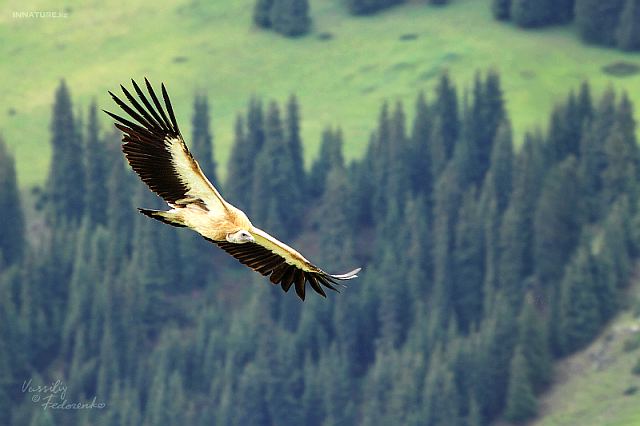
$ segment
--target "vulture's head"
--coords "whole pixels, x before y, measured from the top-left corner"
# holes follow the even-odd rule
[[[255,238],[246,230],[242,229],[236,232],[227,234],[225,239],[229,242],[239,244],[250,242],[255,244]]]

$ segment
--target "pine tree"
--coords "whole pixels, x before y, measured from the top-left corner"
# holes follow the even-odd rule
[[[403,2],[405,0],[345,0],[350,13],[356,15],[367,15],[372,14],[384,9]]]
[[[580,210],[576,208],[580,200],[580,187],[577,179],[576,160],[571,155],[569,158],[555,167],[545,179],[539,201],[536,208],[533,226],[534,230],[534,260],[538,279],[543,283],[552,287],[561,277],[565,264],[570,257],[578,241],[582,220],[581,215],[577,214]]]
[[[510,13],[512,19],[516,25],[523,27],[539,27],[547,24],[552,20],[550,15],[551,7],[548,0],[513,0]]]
[[[622,10],[619,23],[616,34],[618,47],[624,50],[629,51],[640,50],[640,0],[626,0],[625,6]]]
[[[521,303],[524,278],[533,273],[533,242],[534,234],[532,230],[534,213],[542,180],[543,157],[541,152],[542,146],[541,142],[526,134],[524,144],[514,163],[512,195],[508,207],[504,213],[499,233],[499,257],[497,271],[499,279],[499,287],[504,290],[509,302],[517,306]]]
[[[458,215],[458,222],[456,226],[455,241],[453,252],[453,266],[454,276],[452,294],[452,298],[459,328],[465,333],[481,318],[483,297],[482,288],[484,271],[483,232],[475,200],[476,189],[472,187],[463,195]]]
[[[47,197],[49,205],[48,220],[54,223],[62,221],[70,221],[77,222],[84,212],[85,176],[85,170],[83,158],[83,148],[74,121],[70,93],[64,80],[62,80],[56,92],[50,129],[51,131],[52,159],[47,184]]]
[[[235,129],[235,137],[230,156],[227,168],[227,180],[225,186],[225,195],[233,205],[250,214],[252,184],[253,154],[250,149],[244,127],[245,124],[243,118],[239,115],[236,120]]]
[[[207,97],[204,95],[196,95],[194,101],[194,111],[192,121],[192,126],[191,151],[198,162],[202,170],[211,182],[217,182],[216,165],[213,153],[213,137],[211,133],[210,127],[209,106]]]
[[[436,90],[436,101],[434,107],[435,116],[437,121],[433,124],[435,128],[437,126],[440,138],[439,142],[444,146],[445,160],[451,158],[454,151],[454,146],[458,139],[460,123],[459,120],[457,95],[455,87],[451,83],[449,76],[445,73],[441,77]],[[442,171],[444,166],[436,163],[435,170]],[[439,159],[440,155],[434,154],[433,156],[434,160]]]
[[[441,308],[446,318],[451,314],[452,300],[453,263],[452,252],[454,245],[456,224],[461,194],[460,184],[455,167],[451,162],[447,168],[437,180],[434,197],[434,208],[433,212],[434,222],[433,226],[434,232],[433,248],[434,276],[434,286],[433,303]]]
[[[22,209],[15,167],[15,161],[8,149],[2,137],[0,137],[0,211],[2,211],[2,220],[0,226],[0,272],[9,266],[20,261],[25,251],[26,242],[25,237],[25,221]]]
[[[615,123],[605,143],[604,150],[606,157],[606,167],[602,173],[603,193],[603,206],[609,206],[620,194],[627,194],[632,204],[636,204],[637,196],[636,182],[638,175],[638,168],[640,161],[640,156],[635,136],[635,123],[631,103],[625,94],[614,117]]]
[[[580,248],[573,257],[567,267],[561,284],[560,303],[559,339],[564,353],[570,353],[586,345],[596,334],[602,322],[600,314],[598,298],[596,291],[597,285],[594,274],[595,270],[593,257],[588,248]]]
[[[620,126],[616,125],[613,129],[611,134],[605,144],[605,153],[607,156],[607,167],[603,172],[603,200],[604,206],[609,206],[619,196],[623,194],[629,194],[633,200],[637,199],[636,179],[637,173],[637,164],[634,157],[634,153],[630,146],[626,141]]]
[[[458,393],[456,387],[454,377],[446,362],[441,365],[437,365],[433,360],[438,358],[433,358],[424,383],[423,398],[423,402],[422,406],[424,411],[422,418],[426,420],[426,424],[436,426],[459,426],[463,423],[460,417]]]
[[[602,217],[602,203],[603,173],[607,165],[606,154],[604,150],[605,142],[609,137],[616,120],[615,95],[612,90],[607,90],[599,102],[597,108],[590,113],[591,118],[584,122],[584,130],[580,143],[580,179],[584,194],[584,210],[587,217],[590,221],[594,221]]]
[[[306,176],[304,168],[303,147],[300,131],[300,110],[296,95],[290,95],[287,105],[286,124],[285,138],[290,151],[290,156],[292,163],[294,180],[290,182],[300,194],[301,201],[306,193]]]
[[[311,24],[311,19],[309,15],[309,5],[308,0],[273,0],[270,19],[272,28],[277,32],[286,36],[291,37],[301,36],[309,32]]]
[[[492,11],[494,18],[498,20],[505,21],[510,19],[510,12],[512,0],[492,0]]]
[[[235,399],[238,406],[243,408],[239,410],[235,410],[232,425],[237,426],[261,426],[271,424],[266,398],[267,373],[259,368],[255,363],[250,363],[244,369],[239,377]]]
[[[615,45],[616,39],[616,30],[619,26],[619,21],[621,12],[624,5],[624,0],[610,0],[606,1],[596,0],[575,0],[575,14],[578,30],[583,40],[589,43],[601,44],[611,46]]]
[[[431,144],[430,137],[432,122],[430,111],[423,92],[420,92],[416,100],[415,115],[410,141],[411,146],[409,151],[410,155],[411,184],[414,192],[419,192],[425,194],[431,194],[433,186],[433,169],[431,153]]]
[[[321,196],[324,194],[327,181],[327,177],[332,168],[337,167],[344,168],[344,160],[342,152],[342,134],[340,129],[333,130],[330,128],[325,128],[322,134],[320,149],[318,156],[312,165],[308,181],[309,198],[313,199]]]
[[[513,163],[514,159],[512,133],[510,121],[503,121],[498,130],[493,145],[493,150],[491,156],[491,175],[486,176],[494,187],[497,200],[497,209],[500,214],[507,208],[512,189]]]
[[[253,15],[253,21],[256,26],[263,28],[270,28],[272,24],[271,19],[271,10],[273,6],[275,0],[257,0],[254,6]]]
[[[298,226],[300,220],[301,194],[290,183],[296,178],[290,149],[286,142],[278,105],[273,101],[269,107],[266,124],[266,139],[264,148],[259,154],[255,164],[256,172],[253,177],[252,200],[252,211],[257,223],[262,223],[275,234],[290,237],[292,233]]]
[[[92,224],[97,224],[106,225],[107,221],[107,205],[108,199],[104,196],[107,192],[106,184],[108,176],[109,158],[104,142],[101,138],[99,132],[99,125],[97,117],[97,107],[94,101],[90,106],[87,127],[85,157],[86,173],[86,194],[84,202],[86,206],[86,212]]]
[[[530,375],[529,366],[526,358],[523,353],[522,348],[518,347],[511,362],[509,388],[507,396],[507,402],[505,414],[505,418],[509,421],[516,423],[521,423],[534,417],[537,411],[537,404],[530,380]]]
[[[519,346],[525,358],[529,367],[529,382],[534,391],[540,391],[549,384],[552,372],[552,367],[545,322],[543,315],[537,312],[532,302],[528,301],[524,303],[518,322],[519,334],[518,338]]]

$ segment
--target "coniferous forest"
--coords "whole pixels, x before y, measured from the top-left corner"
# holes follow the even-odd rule
[[[498,73],[482,71],[473,82],[455,82],[443,74],[434,92],[416,93],[414,107],[392,102],[382,104],[364,158],[347,162],[344,157],[341,127],[327,127],[319,151],[309,169],[303,167],[304,99],[266,100],[254,95],[235,121],[235,140],[225,179],[221,183],[210,124],[216,100],[197,95],[193,103],[192,134],[185,136],[196,159],[227,200],[247,212],[255,224],[303,251],[310,259],[336,272],[363,265],[362,275],[339,294],[310,295],[304,303],[246,268],[192,232],[169,227],[137,214],[136,207],[161,208],[162,203],[144,187],[124,162],[117,133],[95,104],[81,111],[73,105],[72,89],[62,81],[55,91],[49,131],[53,157],[46,184],[29,195],[19,191],[12,152],[0,143],[0,424],[49,425],[380,425],[481,426],[502,418],[517,423],[537,416],[537,397],[553,380],[552,361],[585,347],[621,307],[640,247],[639,162],[633,107],[625,94],[609,90],[596,96],[586,82],[566,95],[549,114],[549,122],[514,141]],[[64,381],[68,403],[92,401],[103,408],[42,410],[23,385],[29,377],[35,385]]]

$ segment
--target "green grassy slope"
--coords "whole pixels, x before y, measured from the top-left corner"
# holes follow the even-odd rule
[[[542,416],[529,426],[640,426],[640,377],[632,374],[631,369],[640,356],[640,349],[624,351],[624,343],[632,339],[640,340],[640,312],[636,309],[620,314],[588,348],[556,364],[556,376],[557,384],[540,400],[540,409]],[[639,389],[632,395],[624,395],[625,390],[635,386]],[[639,288],[636,284],[636,294],[640,295]]]
[[[17,155],[22,186],[43,182],[49,158],[48,129],[53,91],[62,76],[70,83],[76,108],[83,112],[93,97],[101,107],[113,108],[106,92],[132,77],[148,76],[151,80],[167,82],[185,135],[189,134],[192,95],[197,89],[208,93],[213,105],[217,161],[227,164],[234,117],[253,92],[283,102],[291,91],[297,93],[303,108],[303,129],[307,161],[316,154],[322,128],[328,124],[342,124],[346,138],[346,155],[352,157],[362,153],[382,100],[405,100],[410,111],[417,90],[431,88],[442,70],[448,69],[457,82],[469,84],[476,69],[495,68],[501,72],[517,135],[532,126],[543,123],[554,101],[585,79],[590,79],[598,91],[610,83],[628,90],[636,104],[640,104],[640,75],[616,80],[601,73],[601,66],[622,60],[640,64],[640,56],[581,45],[571,28],[555,28],[528,33],[493,21],[486,0],[455,0],[449,7],[435,8],[414,2],[370,18],[354,18],[347,15],[339,0],[311,0],[315,32],[301,39],[292,40],[249,28],[253,0],[177,1],[168,6],[152,1],[67,1],[71,11],[67,19],[14,19],[11,12],[30,10],[58,10],[59,1],[31,1],[27,8],[18,0],[8,0],[0,8],[0,128]],[[316,36],[323,31],[335,35],[331,41],[322,41]],[[415,32],[417,39],[403,42],[399,36]]]

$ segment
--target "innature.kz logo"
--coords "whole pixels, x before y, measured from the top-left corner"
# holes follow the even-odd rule
[[[50,18],[68,18],[68,12],[64,11],[38,11],[20,12],[14,11],[11,16],[15,19],[27,19]]]

